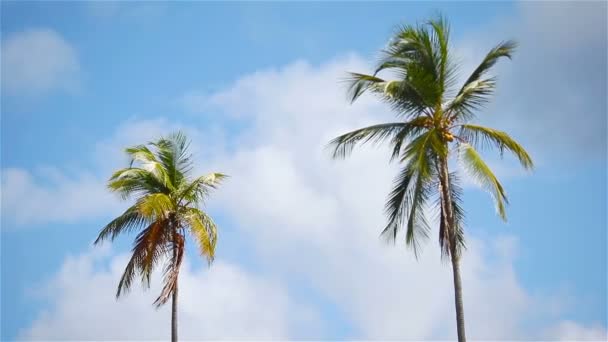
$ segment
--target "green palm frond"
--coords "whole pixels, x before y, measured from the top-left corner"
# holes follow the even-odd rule
[[[170,214],[175,212],[177,208],[176,207],[172,199],[167,195],[163,193],[153,193],[140,198],[137,202],[136,206],[139,213],[144,217],[149,220],[155,220],[166,219]]]
[[[444,218],[446,214],[444,209],[446,209],[440,196],[438,196],[436,206],[439,210],[437,218],[439,223],[439,243],[442,253],[442,257],[446,258],[451,256],[452,252],[449,241],[456,241],[455,252],[459,253],[466,248],[464,235],[465,217],[465,213],[462,202],[462,189],[459,184],[459,179],[455,173],[450,173],[448,179],[450,191],[451,191],[450,195],[452,202],[452,209],[453,219],[452,226],[454,230],[453,233],[454,235],[452,240],[450,240],[449,232],[446,228],[446,222]],[[435,186],[439,186],[439,182],[436,182]]]
[[[131,165],[136,161],[143,163],[143,164],[148,163],[158,163],[157,159],[153,152],[145,145],[139,145],[131,147],[124,150],[129,156],[131,160]]]
[[[464,121],[469,120],[474,117],[474,112],[482,108],[487,103],[488,103],[495,90],[496,83],[494,78],[487,79],[477,80],[470,83],[460,91],[460,92],[447,106],[447,113],[453,120]]]
[[[517,45],[514,41],[501,42],[501,43],[492,49],[491,49],[477,68],[473,72],[465,82],[461,90],[467,87],[471,83],[476,81],[482,78],[495,64],[499,59],[505,57],[511,59]]]
[[[511,59],[513,53],[517,45],[514,41],[506,41],[491,49],[477,68],[473,72],[465,82],[459,91],[457,95],[447,107],[448,111],[453,118],[457,118],[465,116],[462,120],[466,120],[473,115],[473,111],[481,108],[484,104],[488,102],[494,91],[496,83],[494,77],[483,78],[486,74],[496,63],[499,59],[505,57]]]
[[[393,189],[389,195],[385,206],[385,210],[388,217],[388,222],[381,235],[395,239],[404,222],[407,222],[406,233],[406,243],[413,248],[415,255],[418,256],[418,249],[420,240],[428,237],[429,226],[424,216],[423,209],[431,191],[430,185],[433,175],[434,160],[432,156],[431,142],[434,131],[430,131],[419,136],[406,146],[402,162],[406,163],[406,167],[402,170],[395,180]]]
[[[195,202],[203,202],[212,189],[215,189],[229,176],[221,173],[211,173],[194,179],[191,183],[182,183],[182,189],[179,189],[177,197],[180,204],[185,200],[185,205]]]
[[[533,162],[531,158],[523,147],[513,139],[505,132],[486,127],[469,124],[464,124],[460,126],[460,136],[474,146],[481,146],[489,144],[497,146],[502,156],[505,149],[511,152],[519,159],[522,166],[526,169],[533,169]]]
[[[134,196],[136,197],[152,193],[170,193],[171,189],[166,186],[166,182],[164,180],[160,180],[156,175],[148,170],[136,167],[131,167],[116,171],[111,177],[108,183],[108,187],[111,191],[119,194],[124,199]]]
[[[349,85],[348,88],[348,92],[351,103],[357,99],[363,94],[367,91],[379,91],[383,90],[386,81],[378,77],[364,74],[356,73],[349,73],[349,77],[347,81]]]
[[[406,234],[406,244],[412,247],[415,255],[417,258],[419,252],[420,240],[428,238],[428,232],[431,230],[423,211],[424,207],[427,202],[430,193],[429,184],[429,179],[422,176],[423,175],[418,175],[411,196],[411,202],[410,211],[408,215]]]
[[[214,260],[215,254],[215,248],[217,240],[217,227],[213,220],[206,214],[200,210],[195,208],[189,208],[185,216],[186,221],[189,227],[189,230],[193,237],[198,243],[201,254],[206,257],[209,264]]]
[[[461,160],[465,168],[473,179],[475,180],[491,194],[495,201],[496,208],[497,212],[502,219],[506,221],[506,217],[505,206],[508,202],[504,189],[494,174],[474,148],[469,143],[461,143],[459,147]]]
[[[451,55],[449,51],[449,46],[450,28],[447,19],[441,15],[437,15],[436,17],[428,21],[428,25],[431,25],[433,31],[432,40],[435,46],[434,50],[436,55],[438,55],[439,63],[439,70],[438,72],[439,76],[440,96],[443,96],[446,90],[453,85],[455,79],[454,76],[455,74],[453,66],[451,62]]]
[[[170,181],[174,188],[178,187],[184,179],[186,174],[192,170],[191,156],[188,152],[189,142],[186,137],[182,132],[172,133],[168,138],[162,138],[151,144],[157,148],[157,156],[169,176]]]
[[[144,216],[140,214],[136,206],[132,206],[121,215],[113,220],[104,227],[95,241],[94,244],[98,244],[103,241],[109,238],[113,241],[119,234],[128,232],[140,228],[149,223]]]
[[[417,123],[397,122],[395,123],[391,123],[375,125],[356,130],[342,135],[329,142],[328,147],[333,149],[332,157],[336,159],[340,158],[344,158],[349,155],[357,144],[364,144],[369,142],[378,143],[386,139],[394,137],[400,133],[408,134],[408,132],[414,133],[415,130],[421,128]],[[406,136],[403,137],[405,140]]]

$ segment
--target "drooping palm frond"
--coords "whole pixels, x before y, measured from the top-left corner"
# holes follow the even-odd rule
[[[506,221],[506,217],[505,204],[509,204],[503,187],[491,170],[483,160],[476,150],[469,143],[461,143],[459,147],[460,151],[460,158],[466,171],[468,171],[469,175],[475,180],[491,194],[495,201],[496,208],[497,212],[502,219]]]
[[[172,251],[172,256],[167,263],[164,272],[164,286],[161,293],[154,303],[158,307],[159,307],[166,303],[171,297],[177,287],[179,272],[183,258],[184,250],[184,237],[178,233],[173,234],[173,240],[171,245]]]
[[[430,131],[422,134],[406,146],[402,160],[406,165],[394,181],[394,187],[387,200],[385,208],[388,218],[388,222],[381,235],[389,237],[394,241],[401,227],[406,223],[406,243],[413,248],[415,255],[418,256],[418,247],[421,239],[428,237],[429,226],[424,216],[423,209],[432,190],[429,186],[432,177],[434,161],[431,157],[431,141],[434,132]]]
[[[519,159],[522,166],[526,169],[533,169],[533,163],[531,158],[525,149],[505,132],[486,127],[469,124],[464,124],[460,126],[460,131],[459,136],[463,138],[472,145],[482,147],[485,145],[490,144],[497,147],[502,155],[505,149],[511,152]]]
[[[149,224],[149,221],[139,213],[136,205],[127,209],[124,213],[107,224],[102,230],[93,244],[98,244],[107,239],[113,240],[120,234],[129,232],[137,229]]]
[[[132,256],[124,271],[119,283],[116,295],[117,298],[129,290],[136,275],[140,275],[145,286],[149,286],[150,277],[155,264],[163,257],[167,255],[169,243],[168,232],[166,228],[167,222],[159,220],[152,223],[137,235],[132,251]]]
[[[209,264],[214,260],[215,254],[215,246],[218,238],[217,227],[213,220],[206,214],[200,210],[195,208],[188,208],[185,215],[186,222],[188,223],[190,233],[198,244],[200,252],[207,260]]]
[[[452,221],[453,232],[449,232],[447,228],[445,219],[446,215],[445,208],[441,196],[438,196],[436,206],[439,210],[437,218],[439,223],[439,243],[442,253],[442,257],[450,257],[452,253],[452,246],[450,246],[450,241],[455,241],[455,252],[459,253],[466,248],[465,240],[464,236],[465,214],[462,203],[462,189],[459,184],[459,179],[455,173],[450,173],[448,179],[452,204]],[[439,182],[436,182],[435,186],[439,186]],[[453,234],[452,239],[450,239],[450,233]]]

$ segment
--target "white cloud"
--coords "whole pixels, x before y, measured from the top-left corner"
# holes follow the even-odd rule
[[[54,90],[73,91],[77,89],[79,85],[80,64],[75,49],[58,33],[50,29],[31,29],[25,31],[12,33],[2,40],[1,49],[2,55],[1,72],[2,90],[10,94],[38,95]]]
[[[48,308],[39,313],[30,327],[22,331],[20,338],[30,340],[168,340],[170,333],[170,303],[155,311],[152,303],[160,291],[160,271],[155,276],[151,289],[144,291],[136,285],[126,296],[116,300],[114,295],[117,284],[128,259],[127,255],[111,256],[108,250],[94,250],[79,256],[68,257],[59,271],[40,291],[39,296],[48,300]],[[275,280],[254,275],[235,265],[219,260],[209,269],[193,269],[186,260],[181,272],[178,313],[180,338],[184,340],[225,339],[256,339],[260,340],[277,339],[287,339],[304,322],[309,329],[315,329],[319,322],[313,311],[292,301],[284,287]]]
[[[583,340],[592,341],[604,341],[608,340],[608,333],[605,327],[598,324],[590,326],[586,326],[570,321],[563,321],[557,325],[547,334],[547,338],[566,341],[579,341]]]
[[[118,209],[117,200],[107,192],[103,183],[97,176],[87,173],[71,176],[55,169],[47,168],[34,174],[24,169],[2,169],[2,204],[3,230],[8,228],[7,222],[14,223],[18,225],[29,224],[59,222],[75,222],[79,220],[95,218],[108,212]]]
[[[112,136],[97,143],[87,163],[91,163],[94,167],[75,170],[44,166],[35,171],[31,171],[19,168],[6,168],[2,170],[2,216],[5,229],[49,223],[76,222],[80,220],[89,220],[115,214],[126,206],[120,202],[118,197],[111,194],[106,187],[107,180],[114,170],[127,166],[128,160],[123,152],[125,147],[147,142],[182,128],[194,139],[200,139],[200,133],[196,130],[162,119],[151,119],[149,120],[129,120],[118,127]]]

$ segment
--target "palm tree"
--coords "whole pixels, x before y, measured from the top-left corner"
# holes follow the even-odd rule
[[[132,256],[118,284],[117,298],[126,293],[130,288],[136,276],[140,276],[144,285],[149,288],[151,275],[158,263],[164,263],[164,286],[161,293],[154,303],[158,308],[172,298],[171,341],[177,341],[177,313],[178,275],[184,252],[187,230],[197,243],[201,253],[207,260],[209,264],[213,261],[217,239],[217,228],[215,223],[200,207],[213,188],[214,190],[227,175],[215,173],[190,179],[192,168],[191,156],[188,152],[189,142],[184,134],[179,132],[147,144],[130,147],[125,150],[131,160],[129,167],[116,171],[110,178],[108,186],[111,191],[117,193],[124,199],[135,198],[135,204],[105,226],[96,240],[95,245],[106,239],[113,239],[120,234],[130,232],[135,230],[139,231],[132,250]]]
[[[463,229],[464,212],[462,208],[459,180],[454,172],[450,172],[448,159],[454,154],[469,174],[491,193],[500,217],[506,221],[505,206],[508,202],[503,186],[476,150],[481,147],[490,146],[498,148],[501,154],[506,150],[514,154],[525,169],[532,169],[533,163],[525,149],[505,132],[471,123],[476,113],[490,100],[495,88],[495,78],[488,76],[488,72],[501,57],[511,58],[517,44],[511,41],[503,42],[491,50],[460,88],[455,88],[456,70],[449,45],[449,26],[445,18],[439,16],[421,24],[400,27],[385,49],[373,75],[350,73],[349,84],[349,96],[352,103],[367,90],[392,107],[399,121],[370,126],[341,135],[330,142],[334,158],[345,158],[357,144],[388,142],[392,149],[391,161],[397,159],[403,167],[394,181],[394,187],[388,197],[385,209],[389,220],[381,234],[395,241],[399,230],[404,226],[406,245],[412,247],[417,258],[420,240],[428,237],[430,228],[424,213],[425,208],[434,205],[439,215],[439,242],[443,257],[450,258],[453,271],[458,340],[462,342],[466,340],[459,259],[465,244]],[[394,79],[389,81],[379,77],[379,72],[389,72]]]

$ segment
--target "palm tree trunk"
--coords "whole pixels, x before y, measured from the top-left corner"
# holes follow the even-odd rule
[[[177,336],[177,308],[178,288],[176,283],[174,291],[172,295],[172,301],[171,332],[171,341],[173,342],[177,342],[178,337]]]
[[[441,158],[440,163],[440,171],[441,195],[445,212],[443,219],[448,233],[448,240],[451,259],[453,272],[453,279],[455,299],[456,318],[458,342],[466,342],[464,314],[461,279],[459,261],[459,253],[456,247],[456,241],[454,232],[455,226],[454,228],[453,204],[451,196],[451,190],[449,180],[449,175],[447,158]]]
[[[459,342],[465,342],[466,340],[465,331],[464,312],[462,294],[462,290],[460,272],[459,260],[459,256],[453,254],[451,260],[452,258],[453,277],[455,297],[456,318],[457,324],[457,333]]]
[[[177,310],[178,288],[178,283],[176,278],[175,285],[172,296],[171,324],[171,342],[177,342],[178,338],[177,318]],[[173,234],[173,262],[177,259],[178,250],[177,239],[178,235],[177,230],[177,224],[173,218],[173,225],[174,229]]]

